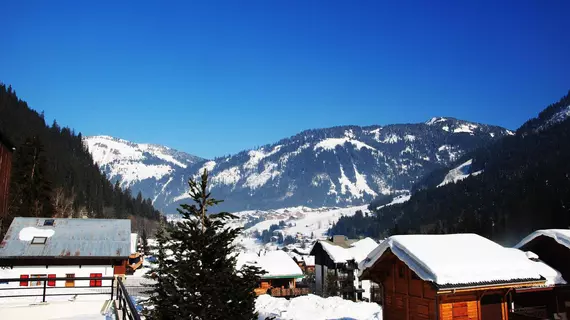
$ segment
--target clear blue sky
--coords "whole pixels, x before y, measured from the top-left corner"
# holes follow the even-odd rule
[[[45,110],[46,118],[74,128],[86,135],[107,134],[135,141],[163,144],[204,157],[220,156],[287,137],[305,129],[351,124],[364,125],[425,121],[433,116],[448,116],[504,126],[513,129],[551,103],[556,101],[570,89],[570,1],[480,1],[276,1],[134,1],[130,3],[94,1],[22,1],[3,1],[1,9],[0,81],[12,85],[19,95],[37,110]]]

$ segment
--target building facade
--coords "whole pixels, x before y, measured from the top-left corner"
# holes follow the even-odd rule
[[[21,278],[20,283],[9,283],[3,285],[12,286],[35,286],[38,282],[33,279],[44,278],[67,278],[66,281],[48,281],[48,286],[86,286],[93,287],[109,285],[111,280],[91,280],[75,281],[74,278],[85,277],[109,277],[125,274],[131,247],[130,219],[67,219],[31,218],[15,217],[3,240],[0,244],[0,267],[5,267],[0,270],[0,278]]]
[[[474,234],[455,234],[451,235],[412,235],[392,236],[385,241],[361,262],[361,279],[368,279],[380,284],[382,291],[383,319],[428,319],[451,320],[476,319],[492,320],[509,319],[513,299],[512,292],[517,289],[544,286],[547,280],[539,273],[548,266],[530,261],[522,251],[505,248],[489,240]]]

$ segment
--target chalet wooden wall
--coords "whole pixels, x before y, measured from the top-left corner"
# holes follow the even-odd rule
[[[12,151],[7,148],[4,144],[0,143],[0,219],[6,216],[8,212],[9,190],[10,182],[10,178],[12,162]]]
[[[439,294],[436,300],[436,291],[432,284],[417,277],[415,273],[393,255],[392,258],[384,261],[382,270],[377,270],[383,274],[381,283],[383,288],[384,298],[383,311],[384,319],[395,320],[433,320],[437,318],[441,320],[497,320],[508,319],[508,309],[504,297],[509,289],[481,290],[444,294]],[[439,318],[435,315],[439,314]]]
[[[398,320],[432,319],[436,319],[436,311],[435,290],[430,284],[416,277],[414,273],[405,264],[398,260],[394,260],[394,262],[388,271],[387,276],[383,282],[384,294],[384,318]]]

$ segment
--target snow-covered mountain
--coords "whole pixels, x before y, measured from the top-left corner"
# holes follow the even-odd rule
[[[173,179],[181,169],[185,169],[197,163],[205,161],[204,159],[160,145],[134,143],[121,139],[101,135],[97,136],[86,137],[84,141],[92,155],[94,160],[113,183],[119,181],[122,188],[130,188],[136,193],[141,191],[144,196],[153,199],[153,195],[161,193],[164,185],[161,181]]]
[[[224,199],[223,209],[234,211],[240,210],[281,208],[301,205],[310,207],[362,205],[382,194],[390,194],[407,190],[428,172],[448,165],[470,150],[506,135],[513,134],[504,128],[463,121],[452,118],[433,118],[425,123],[359,127],[354,125],[304,131],[294,136],[257,149],[247,150],[231,156],[201,161],[197,158],[187,155],[176,157],[163,150],[173,150],[154,146],[161,156],[148,151],[149,145],[131,143],[108,137],[90,137],[85,140],[96,160],[111,178],[121,178],[124,185],[132,188],[134,193],[141,189],[144,196],[153,199],[155,206],[167,213],[174,212],[180,202],[188,201],[187,184],[188,177],[195,177],[206,168],[210,172],[212,193],[216,198]],[[138,149],[152,155],[152,162],[141,160]],[[171,155],[173,159],[167,158],[162,155]]]

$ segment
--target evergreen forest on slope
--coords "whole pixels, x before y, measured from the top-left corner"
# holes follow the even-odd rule
[[[55,120],[51,125],[46,124],[43,114],[31,109],[25,101],[19,99],[12,87],[0,83],[0,131],[16,147],[13,155],[8,216],[0,222],[0,239],[15,216],[33,217],[78,217],[101,218],[130,218],[134,231],[150,231],[161,215],[159,211],[155,210],[150,199],[144,199],[141,194],[133,196],[129,189],[122,190],[117,183],[113,185],[100,170],[93,160],[82,140],[82,135],[67,127],[60,127]]]
[[[465,232],[476,233],[507,245],[513,244],[534,230],[548,228],[568,228],[570,224],[570,119],[566,118],[570,102],[570,94],[546,108],[537,118],[528,121],[519,128],[514,136],[507,136],[498,141],[468,153],[449,168],[435,172],[425,178],[421,185],[416,187],[410,200],[404,203],[380,208],[371,208],[374,212],[369,215],[359,213],[352,217],[343,217],[330,230],[330,234],[343,234],[353,238],[363,236],[379,238],[394,234],[425,233],[450,233]],[[471,173],[483,170],[482,174],[469,177],[461,181],[437,187],[448,170],[469,159],[473,159]]]

